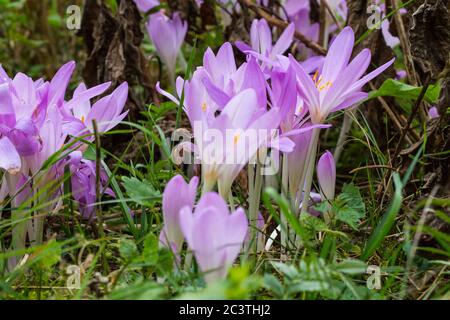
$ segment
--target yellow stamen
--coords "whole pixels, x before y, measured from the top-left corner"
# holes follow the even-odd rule
[[[322,76],[320,76],[316,83],[316,88],[318,88],[323,79]]]
[[[325,85],[320,86],[319,91],[321,91],[328,87],[328,88],[332,86],[332,82],[329,81],[324,84]]]
[[[81,118],[81,121],[84,125],[85,121],[85,117],[84,114]]]
[[[318,74],[319,71],[317,70],[314,75],[313,77],[313,81],[315,82],[317,78]]]
[[[237,133],[234,137],[234,142],[233,140],[234,144],[234,145],[238,145],[237,144],[240,138],[240,135],[238,134]]]
[[[207,108],[207,106],[206,102],[203,102],[201,108],[203,112],[206,112]]]

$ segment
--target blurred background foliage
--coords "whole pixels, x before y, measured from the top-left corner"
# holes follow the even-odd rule
[[[62,64],[70,60],[81,61],[85,58],[84,54],[82,39],[77,36],[77,30],[69,30],[66,25],[66,11],[69,5],[82,5],[83,0],[0,0],[0,63],[7,72],[12,75],[18,72],[23,72],[35,78],[43,77],[50,78]]]

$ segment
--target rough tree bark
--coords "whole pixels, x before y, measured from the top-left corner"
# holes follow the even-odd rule
[[[112,89],[126,80],[130,85],[139,84],[150,94],[154,91],[154,87],[151,83],[146,62],[140,48],[144,35],[141,29],[142,17],[132,0],[120,0],[117,11],[114,15],[102,0],[87,0],[85,6],[82,27],[80,34],[84,39],[88,53],[88,58],[82,75],[89,87],[107,81],[112,81]],[[127,107],[130,111],[130,116],[134,119],[138,119],[143,103],[138,101],[130,91]]]
[[[429,77],[432,82],[441,81],[441,85],[442,89],[440,98],[437,106],[440,116],[437,120],[430,120],[428,124],[427,136],[428,138],[426,154],[440,154],[450,149],[450,117],[446,112],[447,108],[450,107],[450,1],[446,0],[422,0],[416,2],[416,9],[412,15],[412,22],[410,33],[411,50],[418,74],[422,80]],[[437,157],[432,157],[426,171],[431,173],[429,176],[430,180],[427,186],[431,189],[435,184],[440,186],[438,193],[443,196],[450,196],[450,155],[445,155]]]

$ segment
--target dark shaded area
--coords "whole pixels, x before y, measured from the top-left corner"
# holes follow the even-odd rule
[[[88,56],[83,73],[83,77],[88,85],[91,86],[108,81],[112,82],[113,89],[126,80],[130,85],[140,84],[149,96],[155,86],[151,83],[144,56],[140,48],[144,35],[141,29],[142,18],[140,14],[132,0],[121,0],[117,11],[114,15],[109,8],[100,0],[87,0],[85,6],[82,27],[80,34],[84,39],[87,49]],[[139,119],[142,103],[136,99],[131,90],[129,100],[127,105],[132,119]]]

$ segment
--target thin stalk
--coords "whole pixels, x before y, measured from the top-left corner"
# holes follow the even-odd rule
[[[312,138],[308,150],[308,156],[305,185],[304,194],[303,198],[302,203],[301,215],[306,213],[308,208],[308,203],[310,195],[315,164],[317,149],[318,140],[320,132],[320,129],[317,128],[313,129]]]
[[[343,150],[344,144],[352,125],[352,119],[349,114],[350,110],[346,110],[344,113],[343,123],[341,128],[336,147],[334,154],[334,158],[336,163],[338,163]]]
[[[231,211],[234,212],[236,209],[233,196],[232,192],[230,192],[228,196],[229,203]]]
[[[11,209],[12,232],[12,246],[13,250],[16,250],[25,248],[27,221],[15,222],[25,219],[25,214],[21,211],[14,208],[17,208],[17,202],[15,198],[11,204],[12,210]],[[13,190],[16,190],[16,185],[13,180],[10,173],[5,173],[5,176],[8,187],[8,190],[10,190],[10,196],[11,194]]]
[[[283,214],[281,214],[281,223],[285,228],[282,227],[280,230],[281,248],[282,254],[281,259],[283,260],[286,258],[287,246],[289,239],[289,231],[286,216]],[[287,155],[283,155],[282,168],[282,191],[285,195],[286,198],[288,198],[288,177],[289,179],[288,170],[288,159]]]
[[[256,226],[256,222],[257,218],[259,204],[261,191],[262,187],[262,176],[260,170],[261,172],[261,164],[257,162],[256,168],[256,172],[253,193],[251,196],[250,208],[249,209],[252,226]]]
[[[105,239],[105,236],[103,224],[103,217],[101,201],[101,184],[100,169],[102,161],[101,156],[101,146],[100,137],[96,120],[94,119],[92,122],[94,133],[95,138],[96,158],[96,169],[95,167],[96,175],[96,204],[97,202],[96,211],[96,215],[98,232],[101,239]],[[102,258],[104,270],[105,274],[109,274],[109,268],[106,256],[102,253]]]
[[[257,245],[256,237],[257,239],[257,228],[258,212],[261,194],[262,188],[262,183],[263,181],[261,171],[261,162],[265,162],[265,159],[259,159],[256,165],[256,169],[254,175],[254,185],[252,191],[253,191],[249,196],[249,215],[251,227],[251,239],[249,243],[251,244],[251,248],[249,248],[249,254],[256,253]]]

